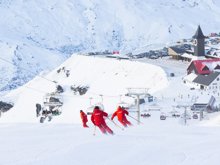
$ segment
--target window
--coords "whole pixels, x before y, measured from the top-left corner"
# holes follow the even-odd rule
[[[220,65],[218,65],[213,69],[220,69]]]
[[[210,69],[205,65],[204,67],[203,65],[202,71],[206,71]]]

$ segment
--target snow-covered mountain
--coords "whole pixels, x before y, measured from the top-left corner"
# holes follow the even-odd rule
[[[0,48],[1,52],[0,59],[0,64],[1,68],[0,73],[0,91],[3,91],[10,90],[22,85],[33,78],[34,77],[41,72],[47,72],[51,70],[51,69],[55,67],[66,59],[62,54],[55,53],[43,48],[28,44],[26,44],[23,42],[17,42],[13,41],[9,42],[0,41]]]
[[[71,53],[80,51],[85,52],[97,50],[120,50],[124,52],[136,51],[146,49],[165,46],[166,43],[175,41],[184,38],[190,38],[194,33],[199,23],[205,34],[219,31],[220,2],[217,0],[149,0],[142,1],[132,0],[106,0],[102,1],[98,0],[84,0],[80,1],[64,0],[34,0],[30,1],[20,0],[0,0],[0,44],[1,58],[8,60],[9,63],[1,60],[0,79],[0,90],[2,91],[17,87],[32,79],[34,76],[42,71],[49,70],[62,63]]]

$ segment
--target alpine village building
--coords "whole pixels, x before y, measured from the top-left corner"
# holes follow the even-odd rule
[[[196,60],[192,60],[189,65],[187,69],[187,76],[183,77],[184,83],[188,83],[193,86],[199,89],[204,90],[209,90],[213,92],[215,92],[220,91],[220,60],[219,58],[211,59],[206,59],[205,56],[205,39],[206,37],[204,35],[199,25],[198,28],[194,36],[193,35],[194,43],[194,56],[197,58],[193,58]]]

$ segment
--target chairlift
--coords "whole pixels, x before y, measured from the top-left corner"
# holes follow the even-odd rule
[[[198,119],[198,114],[194,113],[196,114],[193,114],[193,117],[192,115],[193,119]]]
[[[180,114],[176,113],[175,113],[171,115],[173,116],[171,117],[176,117],[174,118],[179,117],[180,117]]]
[[[86,113],[88,115],[92,115],[94,108],[97,106],[102,110],[104,111],[104,105],[101,103],[97,103],[93,105],[92,105],[87,108]]]
[[[166,120],[166,115],[163,113],[161,113],[160,118],[160,120]]]
[[[185,113],[181,114],[181,116],[179,117],[189,120],[191,119],[191,115],[187,114],[189,113],[184,114]]]
[[[48,121],[49,123],[52,119],[52,115],[53,117],[52,111],[47,109],[44,107],[43,108],[41,116],[42,115],[40,118],[40,123],[44,123],[44,122],[48,117]]]
[[[124,102],[120,102],[119,101],[118,106],[124,107],[126,109],[130,109],[128,108],[132,106],[128,103]]]
[[[47,117],[49,122],[50,121],[52,120],[52,116],[56,116],[61,114],[61,108],[63,104],[63,100],[62,96],[58,93],[48,93],[44,96],[43,100],[42,115],[41,113],[40,123],[43,123]]]
[[[57,107],[57,106],[59,107],[63,105],[63,99],[61,95],[57,93],[47,93],[44,97],[43,104],[44,102],[44,106],[50,106]]]
[[[104,105],[101,103],[98,103],[94,104],[94,107],[97,106],[102,110],[104,110]]]
[[[145,113],[140,115],[142,116],[140,117],[146,118],[151,117],[151,114],[149,113]]]
[[[93,105],[92,105],[88,107],[86,111],[87,116],[88,115],[92,115],[94,107]]]
[[[174,110],[175,111],[172,111],[170,112],[173,118],[174,117],[177,118],[175,117],[180,117],[180,113],[179,112]]]

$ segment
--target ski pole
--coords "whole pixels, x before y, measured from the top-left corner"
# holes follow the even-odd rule
[[[110,117],[106,117],[113,123],[115,123],[113,124],[122,130],[123,130],[125,129],[121,127],[112,120],[108,118]]]
[[[96,133],[96,127],[95,125],[93,134],[95,137]]]
[[[128,114],[129,117],[142,124],[145,124],[139,121],[133,117],[129,115]]]

